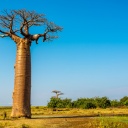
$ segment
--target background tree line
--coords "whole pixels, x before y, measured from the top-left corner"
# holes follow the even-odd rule
[[[84,109],[99,108],[117,107],[121,107],[128,106],[128,96],[125,96],[119,100],[111,100],[106,97],[102,97],[86,98],[78,98],[77,100],[73,101],[72,100],[72,99],[65,98],[65,99],[58,98],[52,97],[48,103],[47,106],[50,108],[80,108]]]

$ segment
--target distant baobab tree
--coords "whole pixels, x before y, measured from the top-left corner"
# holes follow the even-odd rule
[[[57,95],[55,96],[54,97],[54,98],[58,98],[60,94],[61,95],[65,94],[60,91],[54,90],[55,91],[51,91]]]
[[[13,97],[13,103],[11,117],[22,117],[31,118],[31,107],[30,103],[31,91],[31,58],[30,47],[32,42],[35,41],[37,45],[39,39],[42,37],[43,42],[45,42],[58,37],[52,34],[62,30],[62,28],[52,22],[50,22],[45,18],[44,14],[39,14],[34,11],[28,11],[24,9],[20,9],[22,10],[12,10],[8,12],[9,11],[5,10],[0,14],[0,37],[4,38],[5,37],[10,37],[15,43],[17,48],[16,57],[16,62],[14,66],[15,70],[14,86]],[[34,34],[30,34],[30,28],[34,27],[32,26],[43,26],[42,30],[43,32],[44,33]]]

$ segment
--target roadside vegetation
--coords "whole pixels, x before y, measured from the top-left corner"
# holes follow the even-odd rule
[[[0,107],[0,128],[51,128],[86,128],[127,128],[128,126],[128,97],[126,96],[117,101],[118,100],[110,100],[106,97],[84,98],[80,98],[75,101],[70,100],[72,99],[51,98],[47,105],[48,106],[32,106],[31,109],[32,115],[32,119],[18,118],[10,118],[11,111],[12,107]]]

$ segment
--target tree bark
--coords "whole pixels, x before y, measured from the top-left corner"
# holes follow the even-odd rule
[[[30,99],[31,95],[31,63],[30,46],[30,42],[26,39],[21,39],[20,42],[17,43],[17,49],[16,58],[16,62],[14,67],[15,71],[14,87],[13,96],[13,105],[12,110],[11,117],[22,117],[31,118],[31,97]],[[17,42],[16,39],[15,42]]]

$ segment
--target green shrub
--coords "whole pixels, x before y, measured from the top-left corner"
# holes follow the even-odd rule
[[[112,100],[111,103],[111,107],[119,107],[120,106],[120,102],[116,100]]]
[[[57,105],[61,103],[61,99],[59,98],[51,98],[50,101],[47,106],[50,108],[57,108]]]
[[[111,106],[110,100],[106,97],[100,97],[102,98],[97,97],[96,99],[95,97],[95,102],[97,107],[102,108],[106,108]]]
[[[124,106],[124,105],[128,106],[128,96],[124,96],[124,97],[120,99],[120,104]]]
[[[86,98],[78,98],[77,100],[73,101],[72,100],[67,98],[65,99],[55,98],[51,98],[47,105],[50,108],[81,108],[85,109],[98,108],[104,108],[113,107],[128,106],[128,97],[126,96],[121,99],[119,100],[121,101],[113,100],[112,101],[110,100],[106,97],[102,97]]]
[[[48,101],[47,107],[48,106],[50,108],[68,108],[72,107],[72,104],[71,99],[66,99],[68,98],[61,100],[63,99],[57,98],[51,98],[49,103]]]

